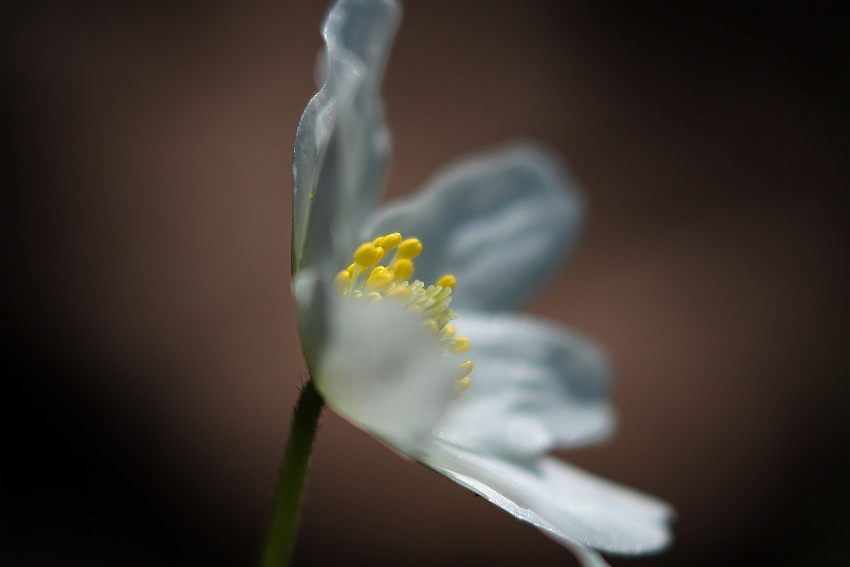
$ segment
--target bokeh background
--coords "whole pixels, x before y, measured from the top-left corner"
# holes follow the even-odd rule
[[[722,8],[705,3],[410,1],[385,76],[385,101],[395,146],[387,195],[409,193],[450,159],[518,137],[542,140],[564,157],[585,188],[591,216],[580,253],[527,310],[577,327],[608,347],[616,364],[620,430],[611,443],[566,455],[576,465],[668,499],[678,510],[675,545],[660,557],[610,560],[615,566],[850,565],[848,369],[846,210],[850,58],[846,14],[829,4],[758,3]],[[298,346],[289,287],[291,152],[297,120],[314,90],[313,74],[323,2],[153,2],[136,5],[106,1],[4,3],[0,45],[3,123],[3,334],[2,565],[252,565],[262,539],[293,403],[306,376]],[[421,466],[406,462],[326,410],[317,442],[296,565],[571,565],[572,556],[540,534]]]

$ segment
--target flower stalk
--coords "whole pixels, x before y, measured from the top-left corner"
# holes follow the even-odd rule
[[[313,386],[312,380],[308,380],[304,386],[294,411],[289,439],[286,446],[277,487],[273,513],[260,563],[260,567],[282,567],[289,565],[296,538],[300,508],[311,452],[324,402],[322,398]]]

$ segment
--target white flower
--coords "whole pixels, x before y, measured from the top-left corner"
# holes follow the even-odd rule
[[[584,473],[547,454],[552,450],[576,447],[606,439],[613,429],[613,414],[608,400],[609,372],[605,357],[591,342],[560,327],[508,311],[533,295],[575,244],[583,206],[567,173],[544,150],[528,145],[516,145],[457,164],[435,178],[417,197],[378,208],[377,198],[390,148],[379,101],[380,78],[399,17],[398,5],[389,0],[339,0],[329,12],[323,30],[327,50],[318,70],[323,85],[306,109],[297,131],[293,169],[295,180],[292,269],[299,324],[305,356],[317,389],[336,411],[395,449],[461,484],[573,550],[586,565],[606,565],[597,550],[621,555],[658,551],[669,543],[671,511],[665,503]],[[417,238],[408,244],[399,244],[402,236]]]

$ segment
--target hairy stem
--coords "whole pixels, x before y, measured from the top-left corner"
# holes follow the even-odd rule
[[[289,439],[286,446],[275,498],[273,514],[266,538],[265,546],[260,563],[260,567],[286,567],[289,563],[295,543],[301,501],[311,452],[324,402],[314,387],[312,381],[308,381],[303,388],[294,411]]]

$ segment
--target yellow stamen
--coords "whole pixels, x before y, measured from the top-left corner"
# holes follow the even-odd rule
[[[396,286],[389,291],[386,295],[387,299],[388,298],[400,300],[405,300],[410,298],[410,291],[409,287],[405,286]]]
[[[469,351],[471,346],[469,340],[464,337],[456,337],[454,342],[449,345],[449,351],[455,354],[461,354],[465,353]]]
[[[397,256],[398,259],[413,259],[420,255],[422,251],[422,243],[416,238],[410,238],[403,241],[398,245]]]
[[[375,264],[383,257],[384,252],[382,248],[369,243],[365,243],[357,249],[354,255],[354,258],[356,266],[361,268],[366,268]]]
[[[437,323],[432,319],[427,319],[423,321],[423,327],[428,331],[435,336],[439,334],[439,329]]]
[[[414,270],[414,266],[412,261],[408,259],[401,259],[394,262],[392,268],[395,274],[396,281],[408,281],[412,275]]]
[[[417,238],[403,239],[401,234],[396,232],[377,237],[372,241],[361,244],[353,255],[354,262],[334,276],[333,287],[349,301],[362,301],[369,304],[389,299],[399,302],[412,312],[420,315],[423,327],[434,339],[446,355],[459,355],[470,351],[470,342],[466,337],[455,337],[455,328],[449,323],[458,316],[449,308],[457,279],[452,274],[446,274],[433,285],[427,285],[419,280],[412,280],[415,267],[414,259],[422,253],[423,245]],[[473,361],[467,360],[457,366],[456,374],[455,397],[470,386]],[[396,249],[392,257],[386,258],[387,252]]]
[[[366,282],[368,288],[373,291],[383,292],[388,290],[393,285],[394,279],[393,271],[383,266],[378,266],[373,269]]]
[[[377,238],[373,243],[374,245],[382,247],[386,251],[390,250],[396,247],[402,241],[402,237],[400,233],[396,232]]]
[[[351,280],[351,273],[347,270],[341,270],[335,277],[333,283],[335,289],[340,292],[344,292],[347,288]]]
[[[436,283],[436,285],[445,288],[449,288],[453,290],[453,292],[456,287],[456,278],[451,274],[446,274],[439,279]]]
[[[472,382],[470,377],[466,376],[458,380],[455,385],[455,390],[454,399],[458,398],[462,392],[469,388]]]

